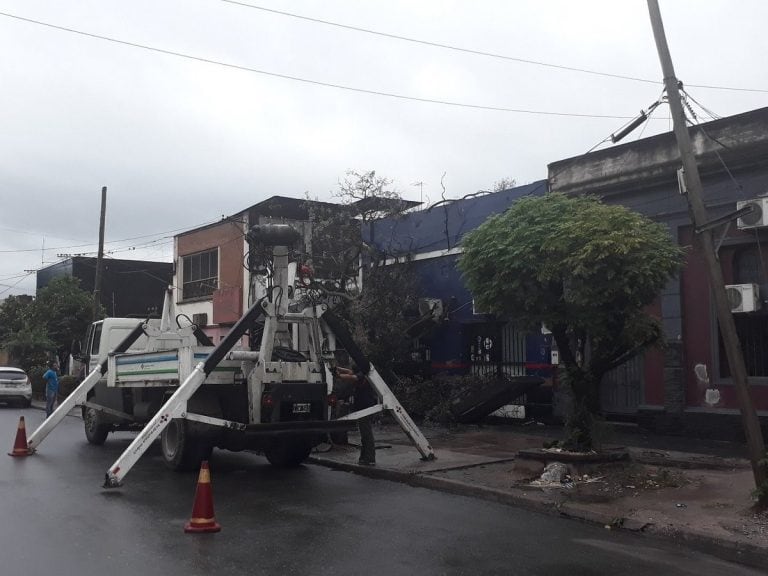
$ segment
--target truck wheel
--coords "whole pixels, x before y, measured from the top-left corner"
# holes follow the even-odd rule
[[[264,453],[268,461],[274,466],[282,468],[292,468],[298,466],[307,459],[310,454],[312,446],[308,441],[278,441],[265,450]]]
[[[213,448],[211,444],[200,440],[191,435],[187,423],[182,419],[172,419],[161,434],[161,445],[163,458],[167,466],[173,470],[180,471],[191,471],[199,469],[202,461],[209,459]]]
[[[97,445],[104,445],[110,430],[110,426],[101,422],[101,415],[99,411],[92,408],[83,407],[83,417],[85,433],[87,439],[90,444]]]

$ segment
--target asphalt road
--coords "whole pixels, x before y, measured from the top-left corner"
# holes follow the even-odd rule
[[[80,419],[68,416],[42,444],[37,454],[23,459],[0,455],[0,573],[32,576],[56,574],[130,576],[261,575],[538,575],[555,576],[622,575],[757,575],[763,572],[731,564],[673,544],[542,515],[496,504],[310,466],[290,471],[274,470],[261,456],[216,451],[211,466],[216,518],[223,528],[219,534],[185,534],[182,527],[190,518],[197,474],[177,474],[164,468],[158,450],[151,450],[127,476],[123,489],[101,489],[104,472],[131,440],[130,434],[112,435],[102,448],[86,444]],[[26,417],[28,435],[43,419],[42,411],[0,407],[0,438],[11,450],[20,414]]]

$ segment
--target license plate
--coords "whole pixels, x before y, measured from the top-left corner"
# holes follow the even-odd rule
[[[293,413],[297,414],[300,413],[309,413],[311,408],[311,403],[294,403],[293,406]]]

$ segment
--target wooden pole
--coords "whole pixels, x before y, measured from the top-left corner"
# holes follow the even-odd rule
[[[93,316],[94,320],[98,319],[100,307],[102,276],[102,266],[104,246],[105,223],[107,186],[102,187],[101,202],[100,224],[99,229],[99,243],[94,284],[93,301]]]
[[[764,442],[759,420],[751,397],[743,355],[727,296],[721,268],[714,246],[711,229],[706,229],[699,232],[703,253],[708,269],[711,289],[714,296],[718,320],[731,373],[742,416],[744,430],[756,485],[761,485],[768,477],[766,470],[760,463],[766,456]],[[703,189],[687,126],[678,86],[657,0],[647,0],[654,35],[664,77],[664,82],[673,120],[674,130],[684,169],[688,190],[687,199],[695,227],[699,228],[707,222],[707,213],[702,198]]]

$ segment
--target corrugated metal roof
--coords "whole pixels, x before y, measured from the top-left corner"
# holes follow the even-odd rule
[[[478,227],[491,215],[501,213],[512,205],[519,198],[530,195],[543,195],[547,190],[547,180],[540,180],[530,184],[494,193],[441,202],[427,209],[406,214],[402,216],[382,219],[374,222],[369,229],[363,229],[364,240],[388,255],[414,254],[452,248],[458,245],[464,234]]]

